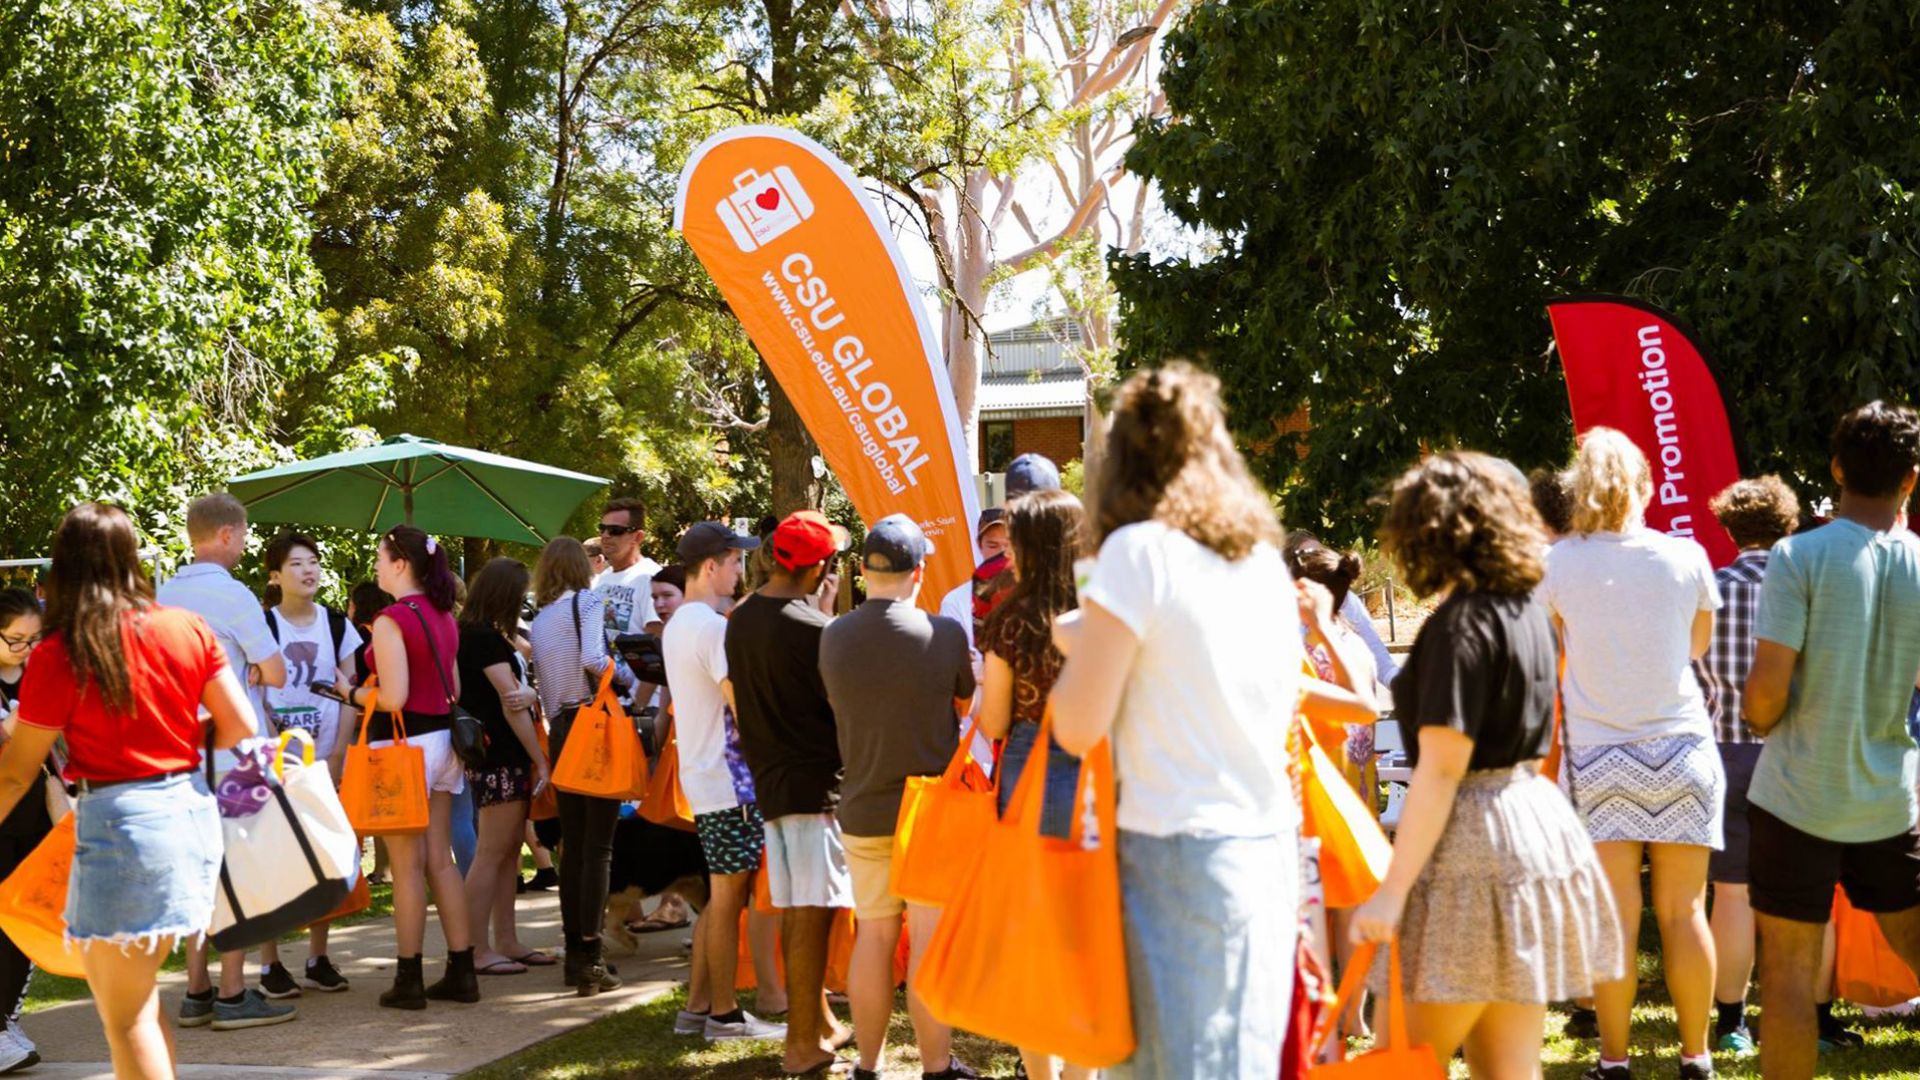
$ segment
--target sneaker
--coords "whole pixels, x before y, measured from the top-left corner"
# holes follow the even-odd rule
[[[1713,1080],[1715,1073],[1710,1061],[1704,1065],[1683,1061],[1681,1061],[1678,1074],[1680,1080]]]
[[[939,1072],[922,1072],[923,1080],[981,1080],[980,1074],[956,1057],[950,1055],[948,1068]]]
[[[18,1021],[16,1020],[5,1029],[17,1041],[29,1050],[37,1052],[37,1044],[17,1025]]]
[[[1631,1080],[1630,1066],[1622,1066],[1604,1067],[1597,1063],[1581,1075],[1581,1080]]]
[[[742,1019],[736,1022],[721,1022],[710,1016],[706,1018],[702,1032],[706,1041],[755,1040],[783,1040],[786,1036],[787,1028],[785,1024],[770,1023],[742,1010],[741,1015]]]
[[[1576,1007],[1571,1010],[1563,1031],[1564,1037],[1576,1039],[1594,1039],[1599,1037],[1596,1010]]]
[[[1916,998],[1884,1007],[1868,1006],[1862,1005],[1858,1007],[1863,1016],[1872,1019],[1891,1017],[1902,1018],[1912,1016],[1920,1011],[1920,998]]]
[[[537,870],[527,884],[527,891],[544,891],[556,887],[558,882],[557,871],[552,868],[542,868]]]
[[[347,991],[350,987],[348,980],[338,972],[325,955],[308,959],[305,966],[303,982],[305,986],[324,992],[331,993]]]
[[[260,979],[260,992],[267,998],[277,1000],[300,997],[302,992],[298,984],[282,963],[276,962],[267,967],[263,972]]]
[[[215,991],[209,989],[203,996],[189,993],[183,997],[177,1020],[179,1026],[185,1028],[201,1027],[213,1022],[214,1015]]]
[[[1863,1048],[1866,1044],[1864,1038],[1860,1033],[1840,1027],[1836,1027],[1828,1031],[1820,1032],[1818,1039],[1818,1048],[1820,1053],[1826,1053]]]
[[[214,1030],[234,1030],[279,1024],[295,1019],[298,1013],[294,1007],[273,1005],[257,990],[250,988],[243,992],[241,1001],[234,1003],[216,1000],[213,1005],[214,1018],[211,1025]]]
[[[8,1028],[0,1031],[0,1074],[11,1073],[31,1067],[40,1061],[40,1057],[30,1042],[14,1029]]]
[[[1715,1053],[1727,1054],[1742,1058],[1752,1056],[1756,1051],[1756,1044],[1751,1032],[1747,1028],[1742,1027],[1721,1035],[1716,1042]]]
[[[696,1036],[704,1034],[708,1015],[682,1009],[677,1012],[674,1022],[673,1033],[678,1036]]]

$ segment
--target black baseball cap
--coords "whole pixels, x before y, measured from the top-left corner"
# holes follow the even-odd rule
[[[869,528],[863,547],[863,563],[866,569],[882,573],[904,573],[917,568],[935,549],[917,523],[904,514],[897,513],[880,519]]]
[[[718,521],[698,522],[684,532],[677,543],[676,552],[680,563],[690,566],[703,560],[721,556],[730,550],[751,550],[760,546],[760,539],[739,534],[728,525]]]

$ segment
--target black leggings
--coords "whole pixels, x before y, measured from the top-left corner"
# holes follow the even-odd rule
[[[621,803],[613,799],[585,796],[558,791],[556,797],[562,839],[557,861],[563,930],[570,940],[586,937],[599,937],[609,890],[613,837]],[[554,761],[558,760],[572,718],[568,713],[549,738]]]
[[[6,1026],[16,1026],[33,968],[27,957],[4,933],[0,933],[0,1018],[4,1018]],[[44,837],[30,836],[0,835],[0,880],[11,874]],[[33,797],[37,792],[30,792],[28,797]]]

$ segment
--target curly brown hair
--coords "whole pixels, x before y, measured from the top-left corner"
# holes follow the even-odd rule
[[[1421,462],[1395,481],[1379,536],[1384,551],[1397,563],[1408,586],[1423,598],[1450,589],[1514,595],[1529,593],[1543,578],[1547,535],[1519,471],[1497,458],[1474,452],[1445,452]]]
[[[1098,542],[1124,526],[1153,519],[1181,531],[1231,562],[1246,557],[1262,541],[1279,547],[1283,535],[1269,499],[1252,478],[1227,429],[1217,378],[1183,362],[1173,362],[1161,368],[1136,372],[1119,389],[1103,462],[1094,485],[1092,517]]]
[[[1800,507],[1796,496],[1778,475],[1767,475],[1758,478],[1737,481],[1716,495],[1709,504],[1712,512],[1740,548],[1770,547],[1773,543],[1793,533],[1798,527]]]

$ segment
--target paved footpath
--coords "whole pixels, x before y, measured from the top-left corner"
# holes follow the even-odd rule
[[[378,919],[333,932],[328,952],[353,985],[347,993],[323,994],[310,990],[292,1002],[301,1012],[294,1022],[265,1028],[218,1033],[209,1028],[175,1029],[181,1077],[205,1080],[284,1078],[288,1080],[444,1080],[507,1056],[537,1042],[669,992],[685,980],[687,930],[641,936],[639,955],[610,957],[627,984],[618,991],[583,999],[562,985],[560,967],[534,968],[522,975],[481,978],[483,1001],[472,1006],[434,1002],[424,1013],[378,1008],[376,998],[391,982],[395,954],[391,919]],[[26,1016],[23,1025],[46,1060],[25,1075],[70,1080],[109,1080],[108,1050],[91,1002],[82,999]],[[517,919],[523,941],[558,954],[562,939],[556,894],[550,892],[521,895]],[[430,911],[426,949],[428,982],[439,977],[445,949]],[[185,973],[168,973],[161,976],[162,1005],[171,1021],[184,990]],[[299,972],[307,954],[305,940],[281,946],[281,957],[291,971]],[[257,953],[248,980],[257,984]]]

